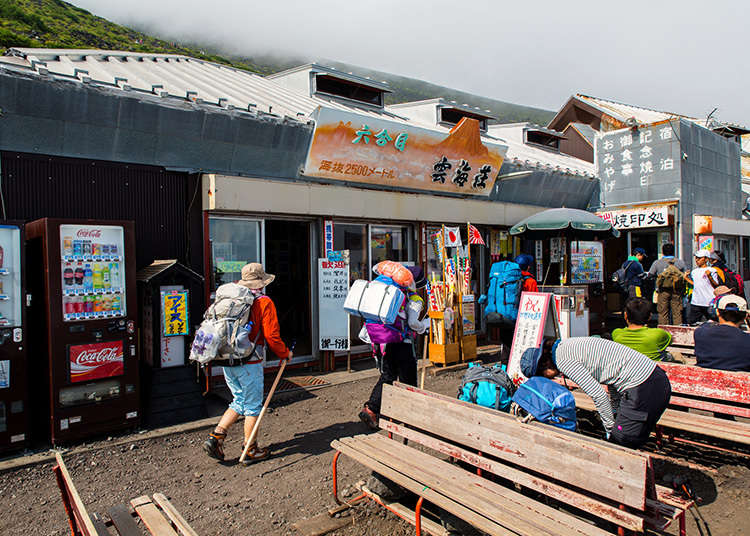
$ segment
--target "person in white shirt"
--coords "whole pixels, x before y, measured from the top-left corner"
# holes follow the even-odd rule
[[[704,319],[709,320],[708,309],[711,302],[714,298],[714,289],[719,283],[719,277],[716,269],[709,265],[710,252],[703,250],[698,250],[695,254],[695,260],[697,267],[690,272],[686,272],[684,277],[693,287],[693,292],[688,312],[688,316],[687,320],[688,324],[694,324],[699,322]]]

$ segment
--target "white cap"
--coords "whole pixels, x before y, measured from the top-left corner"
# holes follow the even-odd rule
[[[710,258],[710,252],[707,250],[699,250],[695,252],[694,256],[697,258]]]
[[[747,312],[747,304],[746,300],[736,295],[729,294],[721,296],[717,301],[716,306],[717,310],[735,310],[741,312]]]

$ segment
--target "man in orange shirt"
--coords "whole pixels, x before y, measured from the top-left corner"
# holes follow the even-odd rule
[[[521,267],[523,284],[522,287],[522,291],[527,292],[538,292],[538,287],[537,282],[530,272],[531,267],[534,265],[534,259],[531,255],[525,254],[521,254],[515,258],[514,262]]]
[[[224,460],[223,444],[228,430],[240,417],[244,415],[244,438],[246,443],[249,439],[263,404],[263,357],[254,351],[250,356],[230,366],[223,366],[225,380],[232,394],[233,399],[214,431],[203,444],[204,451],[210,456],[219,460]],[[280,329],[275,305],[271,299],[264,294],[264,288],[274,280],[274,275],[266,273],[260,263],[251,263],[244,266],[241,271],[242,279],[236,283],[251,290],[255,297],[250,314],[251,327],[248,337],[249,341],[256,341],[257,348],[262,348],[264,344],[280,359],[280,364],[285,359],[291,359],[293,355],[280,337]],[[243,464],[248,465],[269,457],[269,448],[259,448],[256,441],[249,449]]]

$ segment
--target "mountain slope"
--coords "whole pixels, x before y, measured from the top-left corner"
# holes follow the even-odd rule
[[[187,44],[164,40],[109,21],[61,0],[0,0],[0,50],[11,47],[71,48],[116,50],[186,55],[236,67],[264,75],[282,70],[311,59],[296,61],[292,58],[277,59],[264,56],[252,57],[239,57],[227,55],[200,44]],[[505,102],[475,95],[415,79],[367,69],[333,61],[321,61],[325,64],[340,70],[387,81],[391,87],[392,93],[388,94],[385,102],[389,104],[440,97],[487,110],[502,123],[524,121],[545,124],[554,116],[554,112]]]

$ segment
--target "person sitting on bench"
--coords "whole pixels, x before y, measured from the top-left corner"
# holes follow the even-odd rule
[[[655,361],[674,361],[671,355],[666,349],[671,344],[672,338],[668,331],[658,328],[648,328],[647,324],[652,314],[652,303],[642,298],[631,298],[625,303],[624,316],[627,327],[613,330],[611,340],[624,345],[645,355]]]
[[[733,294],[726,294],[720,296],[716,302],[716,311],[718,323],[710,322],[703,324],[695,330],[694,337],[697,365],[701,367],[721,370],[736,371],[750,371],[750,333],[744,332],[740,327],[747,322],[748,309],[746,300]]]
[[[615,342],[595,337],[576,337],[563,340],[546,339],[541,347],[527,349],[522,356],[520,366],[521,372],[528,377],[539,375],[550,379],[561,373],[574,382],[593,399],[604,426],[607,438],[612,442],[631,448],[638,448],[645,444],[667,406],[671,395],[671,386],[666,373],[645,355]],[[602,385],[609,386],[609,397]]]

